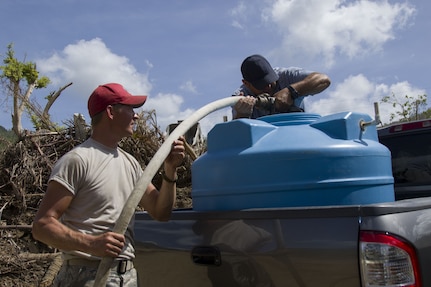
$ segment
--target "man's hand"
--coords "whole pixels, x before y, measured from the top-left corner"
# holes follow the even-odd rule
[[[90,245],[90,249],[88,253],[101,257],[118,257],[125,245],[125,239],[124,235],[117,233],[111,232],[107,232],[100,235],[94,237]]]
[[[245,96],[241,98],[237,101],[237,102],[233,107],[236,111],[237,115],[237,118],[246,118],[250,117],[253,111],[253,108],[256,102],[256,98],[251,96]]]
[[[279,112],[280,113],[289,112],[289,111],[294,104],[294,101],[290,92],[288,88],[285,88],[274,94],[275,100],[274,105],[275,111]]]
[[[168,156],[165,161],[165,167],[169,166],[174,170],[182,164],[185,157],[185,150],[184,143],[185,139],[183,135],[180,138],[174,141],[172,145],[170,154]]]

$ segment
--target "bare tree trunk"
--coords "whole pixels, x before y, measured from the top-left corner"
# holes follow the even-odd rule
[[[12,128],[15,134],[18,136],[21,134],[22,130],[21,116],[22,112],[20,114],[20,103],[19,98],[20,100],[19,94],[20,96],[21,90],[20,92],[19,82],[14,82],[12,83],[13,87],[13,107],[12,122],[13,126]]]
[[[19,88],[19,83],[13,83],[13,109],[12,122],[13,126],[12,128],[16,135],[19,136],[23,133],[22,120],[22,115],[25,109],[26,105],[29,101],[29,97],[30,97],[35,87],[35,83],[29,84],[28,88],[25,94],[23,96],[21,93],[20,86]]]
[[[71,81],[70,83],[62,87],[57,91],[48,97],[48,102],[45,107],[43,112],[42,115],[45,118],[49,118],[49,110],[57,98],[59,97],[63,90],[65,90],[65,89],[73,84]]]

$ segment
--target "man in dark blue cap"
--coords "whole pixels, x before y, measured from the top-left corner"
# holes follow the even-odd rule
[[[243,85],[233,94],[236,96],[245,96],[232,107],[233,119],[242,118],[255,118],[276,113],[305,111],[303,101],[305,96],[312,95],[319,93],[326,89],[330,84],[330,80],[328,76],[321,73],[309,71],[299,68],[294,67],[286,68],[272,68],[269,62],[263,56],[255,54],[248,57],[244,60],[241,66],[242,80]]]

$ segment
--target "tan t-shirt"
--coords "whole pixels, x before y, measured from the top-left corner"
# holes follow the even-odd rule
[[[115,225],[124,206],[136,183],[142,175],[142,168],[136,159],[126,152],[119,148],[113,149],[105,146],[90,138],[66,154],[56,163],[49,179],[60,183],[72,193],[74,197],[69,207],[61,217],[62,222],[72,229],[88,234],[100,234],[112,230]],[[132,220],[126,231],[126,245],[119,257],[123,259],[132,259],[134,256]],[[82,252],[64,252],[66,259],[78,256],[100,259]]]

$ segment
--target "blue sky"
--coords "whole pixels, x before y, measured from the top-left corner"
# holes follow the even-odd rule
[[[230,96],[241,83],[240,64],[245,57],[257,53],[264,55],[274,66],[285,67],[294,66],[329,74],[332,85],[322,93],[306,99],[306,111],[325,115],[345,111],[363,112],[373,115],[373,102],[380,101],[382,97],[393,94],[400,98],[406,95],[428,94],[431,89],[429,70],[431,63],[429,51],[431,20],[431,2],[425,0],[413,1],[271,0],[223,1],[129,0],[125,1],[101,0],[65,0],[61,1],[43,0],[2,0],[0,4],[0,55],[4,57],[8,44],[13,43],[17,59],[36,62],[38,70],[53,81],[47,89],[36,91],[32,98],[44,107],[44,96],[70,82],[74,84],[65,90],[51,109],[52,120],[61,123],[71,119],[74,113],[83,113],[88,122],[87,98],[97,85],[109,82],[120,82],[132,93],[149,95],[149,99],[143,108],[156,110],[158,123],[164,130],[166,125],[186,118],[199,108],[213,101]],[[0,91],[0,125],[11,129],[11,104]],[[231,117],[230,107],[209,115],[200,122],[205,133],[225,116]],[[381,120],[388,122],[392,107],[380,104]],[[33,129],[29,121],[25,119],[24,128]]]

